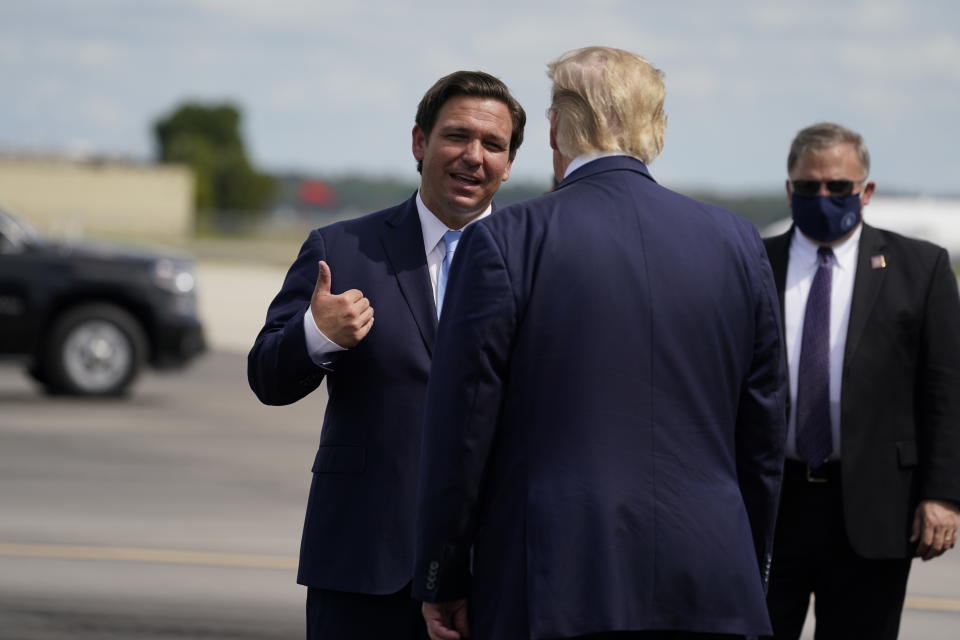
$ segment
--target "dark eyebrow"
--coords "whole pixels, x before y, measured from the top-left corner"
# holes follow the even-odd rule
[[[442,135],[453,134],[457,133],[470,135],[474,132],[470,127],[459,125],[446,125],[438,128],[438,133]],[[508,144],[508,139],[496,134],[483,135],[482,138],[485,142],[494,142],[499,145],[506,147]]]
[[[457,125],[445,125],[440,128],[440,132],[445,133],[467,133],[470,131],[468,127]]]

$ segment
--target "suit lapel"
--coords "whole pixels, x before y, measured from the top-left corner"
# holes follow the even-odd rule
[[[886,272],[886,268],[874,268],[870,260],[875,256],[880,255],[885,245],[881,235],[876,229],[864,224],[859,246],[856,270],[844,356],[844,370],[854,354],[876,301]]]
[[[387,228],[381,236],[386,255],[404,298],[412,313],[426,347],[431,356],[437,327],[436,309],[423,244],[422,230],[416,208],[415,198],[411,198],[405,205],[400,207],[397,212],[387,219]]]

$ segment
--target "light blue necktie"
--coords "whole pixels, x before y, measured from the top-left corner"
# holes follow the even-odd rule
[[[437,298],[436,305],[438,320],[442,308],[447,281],[450,267],[454,254],[463,231],[447,230],[443,236],[443,240],[445,247],[445,254],[441,264],[438,279]]]

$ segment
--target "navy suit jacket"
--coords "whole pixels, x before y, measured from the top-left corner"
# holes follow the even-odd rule
[[[273,405],[291,404],[314,391],[326,376],[328,399],[315,460],[301,546],[298,582],[313,587],[373,594],[395,593],[411,581],[413,561],[413,521],[424,397],[436,327],[436,312],[414,197],[401,205],[311,232],[267,313],[266,321],[248,357],[248,383],[262,402]],[[375,308],[376,322],[366,337],[354,348],[335,355],[328,370],[317,366],[309,357],[305,343],[303,321],[317,278],[319,260],[325,260],[331,267],[333,294],[354,288],[361,290]]]
[[[727,211],[683,197],[656,184],[640,161],[625,156],[595,160],[570,174],[553,193],[503,209],[465,231],[454,260],[428,390],[422,455],[413,595],[428,602],[470,597],[471,621],[476,638],[557,638],[613,630],[670,629],[752,635],[770,632],[764,595],[783,460],[786,376],[774,280],[760,238],[751,225]]]

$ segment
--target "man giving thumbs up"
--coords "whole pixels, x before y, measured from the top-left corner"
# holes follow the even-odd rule
[[[354,288],[338,295],[331,294],[331,283],[332,277],[329,266],[322,260],[318,262],[319,274],[310,305],[311,314],[318,330],[332,342],[342,349],[354,347],[364,338],[373,324],[373,310],[368,299],[364,297],[362,292]]]
[[[248,382],[263,403],[280,406],[298,401],[312,393],[326,376],[328,397],[313,474],[301,546],[298,582],[307,586],[307,637],[331,640],[382,638],[427,638],[419,604],[409,596],[414,561],[413,536],[423,404],[440,304],[460,229],[491,211],[493,195],[507,177],[524,129],[525,113],[501,81],[483,72],[457,72],[440,79],[421,100],[412,133],[412,151],[422,177],[419,190],[405,203],[353,220],[337,223],[311,232],[272,304],[248,359]]]

